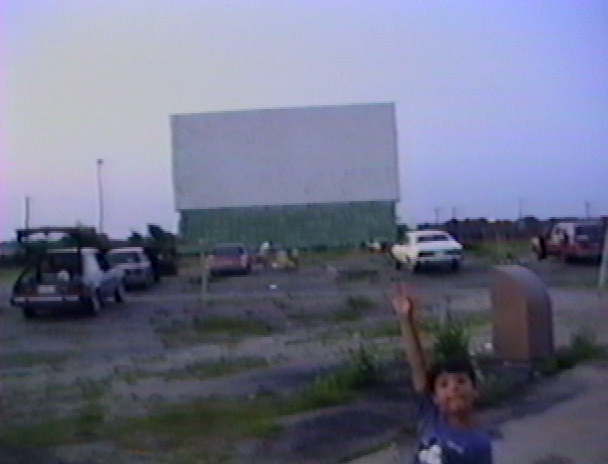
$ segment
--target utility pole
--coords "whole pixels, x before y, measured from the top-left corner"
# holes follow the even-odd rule
[[[96,160],[97,166],[97,173],[98,195],[98,205],[99,223],[98,227],[99,229],[99,233],[103,233],[104,219],[104,211],[103,194],[102,179],[101,172],[103,164],[103,159],[99,158]]]
[[[451,209],[451,219],[456,219],[456,214],[457,210],[455,206],[454,205]]]
[[[518,218],[520,221],[523,217],[523,198],[519,197],[518,200]]]
[[[435,224],[438,225],[439,223],[439,217],[441,208],[440,207],[436,207],[434,208],[435,220]]]
[[[604,243],[602,255],[599,275],[598,282],[598,287],[601,291],[606,285],[606,282],[608,278],[608,228],[607,226],[604,239]]]
[[[200,299],[203,306],[207,304],[208,300],[209,274],[209,263],[205,251],[205,247],[206,243],[203,238],[199,238],[200,259],[201,281],[201,286]]]
[[[591,206],[589,201],[585,201],[585,214],[586,218],[590,218],[591,216],[590,214]]]
[[[30,198],[29,196],[25,196],[25,206],[24,225],[25,229],[28,229],[30,224]]]

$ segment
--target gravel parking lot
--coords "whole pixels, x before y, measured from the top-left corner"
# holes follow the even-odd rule
[[[248,401],[254,398],[296,396],[321,374],[341,364],[351,351],[363,343],[379,353],[394,352],[399,347],[393,318],[386,296],[394,280],[408,280],[426,294],[426,310],[431,313],[449,309],[457,313],[468,312],[481,317],[474,338],[479,347],[490,340],[489,318],[490,302],[488,290],[490,262],[471,257],[459,273],[437,270],[412,275],[395,269],[387,256],[357,252],[325,259],[320,255],[295,272],[254,270],[252,275],[224,277],[211,281],[206,303],[201,303],[195,261],[184,262],[179,276],[166,278],[154,288],[131,292],[126,304],[109,303],[97,318],[65,313],[45,315],[29,321],[7,304],[10,286],[6,281],[1,284],[0,375],[3,428],[0,432],[0,457],[21,462],[68,462],[215,462],[222,459],[248,462],[246,456],[257,455],[257,462],[278,462],[319,437],[298,438],[270,432],[235,435],[231,440],[238,445],[228,453],[208,445],[206,454],[186,440],[155,440],[148,423],[148,435],[133,441],[117,437],[118,432],[98,432],[98,422],[109,424],[117,421],[148,417],[164,406],[187,405],[202,401]],[[593,289],[597,266],[533,261],[526,263],[547,283],[554,304],[556,343],[567,344],[572,333],[584,326],[593,327],[602,343],[608,343],[606,320],[600,309],[606,306],[606,296]],[[360,436],[380,437],[382,430],[397,430],[402,426],[381,415],[372,417],[363,407],[360,418],[376,424],[375,431],[365,430],[351,431],[360,438],[344,449],[346,454],[356,455],[364,444]],[[43,428],[79,417],[86,432],[57,434]],[[326,447],[308,458],[333,463],[346,457]],[[380,395],[376,410],[398,404],[407,415],[407,405],[400,399]],[[354,414],[351,409],[339,422],[352,423]],[[318,429],[335,425],[316,417]],[[88,419],[95,427],[87,434]],[[300,428],[286,426],[288,431]]]

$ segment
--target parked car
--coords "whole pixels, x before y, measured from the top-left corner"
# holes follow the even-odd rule
[[[15,283],[11,298],[11,304],[22,308],[24,316],[28,318],[36,316],[39,310],[51,311],[68,307],[78,307],[83,308],[92,315],[97,315],[106,301],[111,298],[120,303],[124,301],[123,271],[118,268],[112,268],[100,250],[89,247],[50,250],[39,256],[36,262],[26,267]]]
[[[141,287],[150,287],[155,281],[155,276],[152,264],[145,251],[142,247],[126,247],[124,248],[118,248],[110,250],[107,254],[107,259],[111,266],[121,268],[124,273],[123,281],[126,288]]]
[[[207,257],[207,263],[211,275],[228,274],[247,274],[251,272],[253,258],[243,244],[237,243],[235,244],[219,244],[214,247]]]
[[[551,227],[547,234],[536,237],[532,240],[532,250],[540,260],[548,256],[555,256],[565,261],[569,261],[573,259],[599,259],[602,252],[605,231],[600,221],[573,221],[569,222],[560,222]]]
[[[391,255],[394,259],[396,268],[400,269],[404,266],[413,271],[418,270],[421,266],[430,265],[448,265],[454,270],[458,270],[461,264],[463,247],[449,234],[443,231],[435,230],[425,230],[423,231],[417,231],[407,232],[401,242],[392,246],[390,250]]]

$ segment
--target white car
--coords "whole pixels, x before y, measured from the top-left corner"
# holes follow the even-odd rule
[[[124,283],[126,287],[131,288],[136,286],[147,287],[153,284],[155,280],[151,263],[142,247],[126,247],[124,248],[118,248],[110,250],[107,254],[108,262],[114,267],[121,269],[124,273]]]
[[[397,270],[404,266],[413,271],[418,270],[421,266],[428,265],[448,265],[454,270],[459,270],[461,263],[463,246],[459,243],[450,235],[444,231],[434,230],[417,231],[407,232],[402,242],[391,247],[391,254],[395,261]]]
[[[91,247],[84,248],[58,249],[48,251],[34,263],[26,268],[18,278],[14,286],[11,303],[22,308],[24,316],[28,318],[36,316],[38,310],[51,311],[73,306],[84,307],[91,315],[97,315],[107,299],[111,298],[119,303],[124,301],[123,271],[117,268],[112,268],[101,251]]]

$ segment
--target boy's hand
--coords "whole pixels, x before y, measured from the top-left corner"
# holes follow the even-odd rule
[[[399,283],[395,285],[391,299],[393,307],[398,317],[402,317],[410,319],[413,318],[415,307],[415,299],[414,299],[411,291],[405,283]]]

